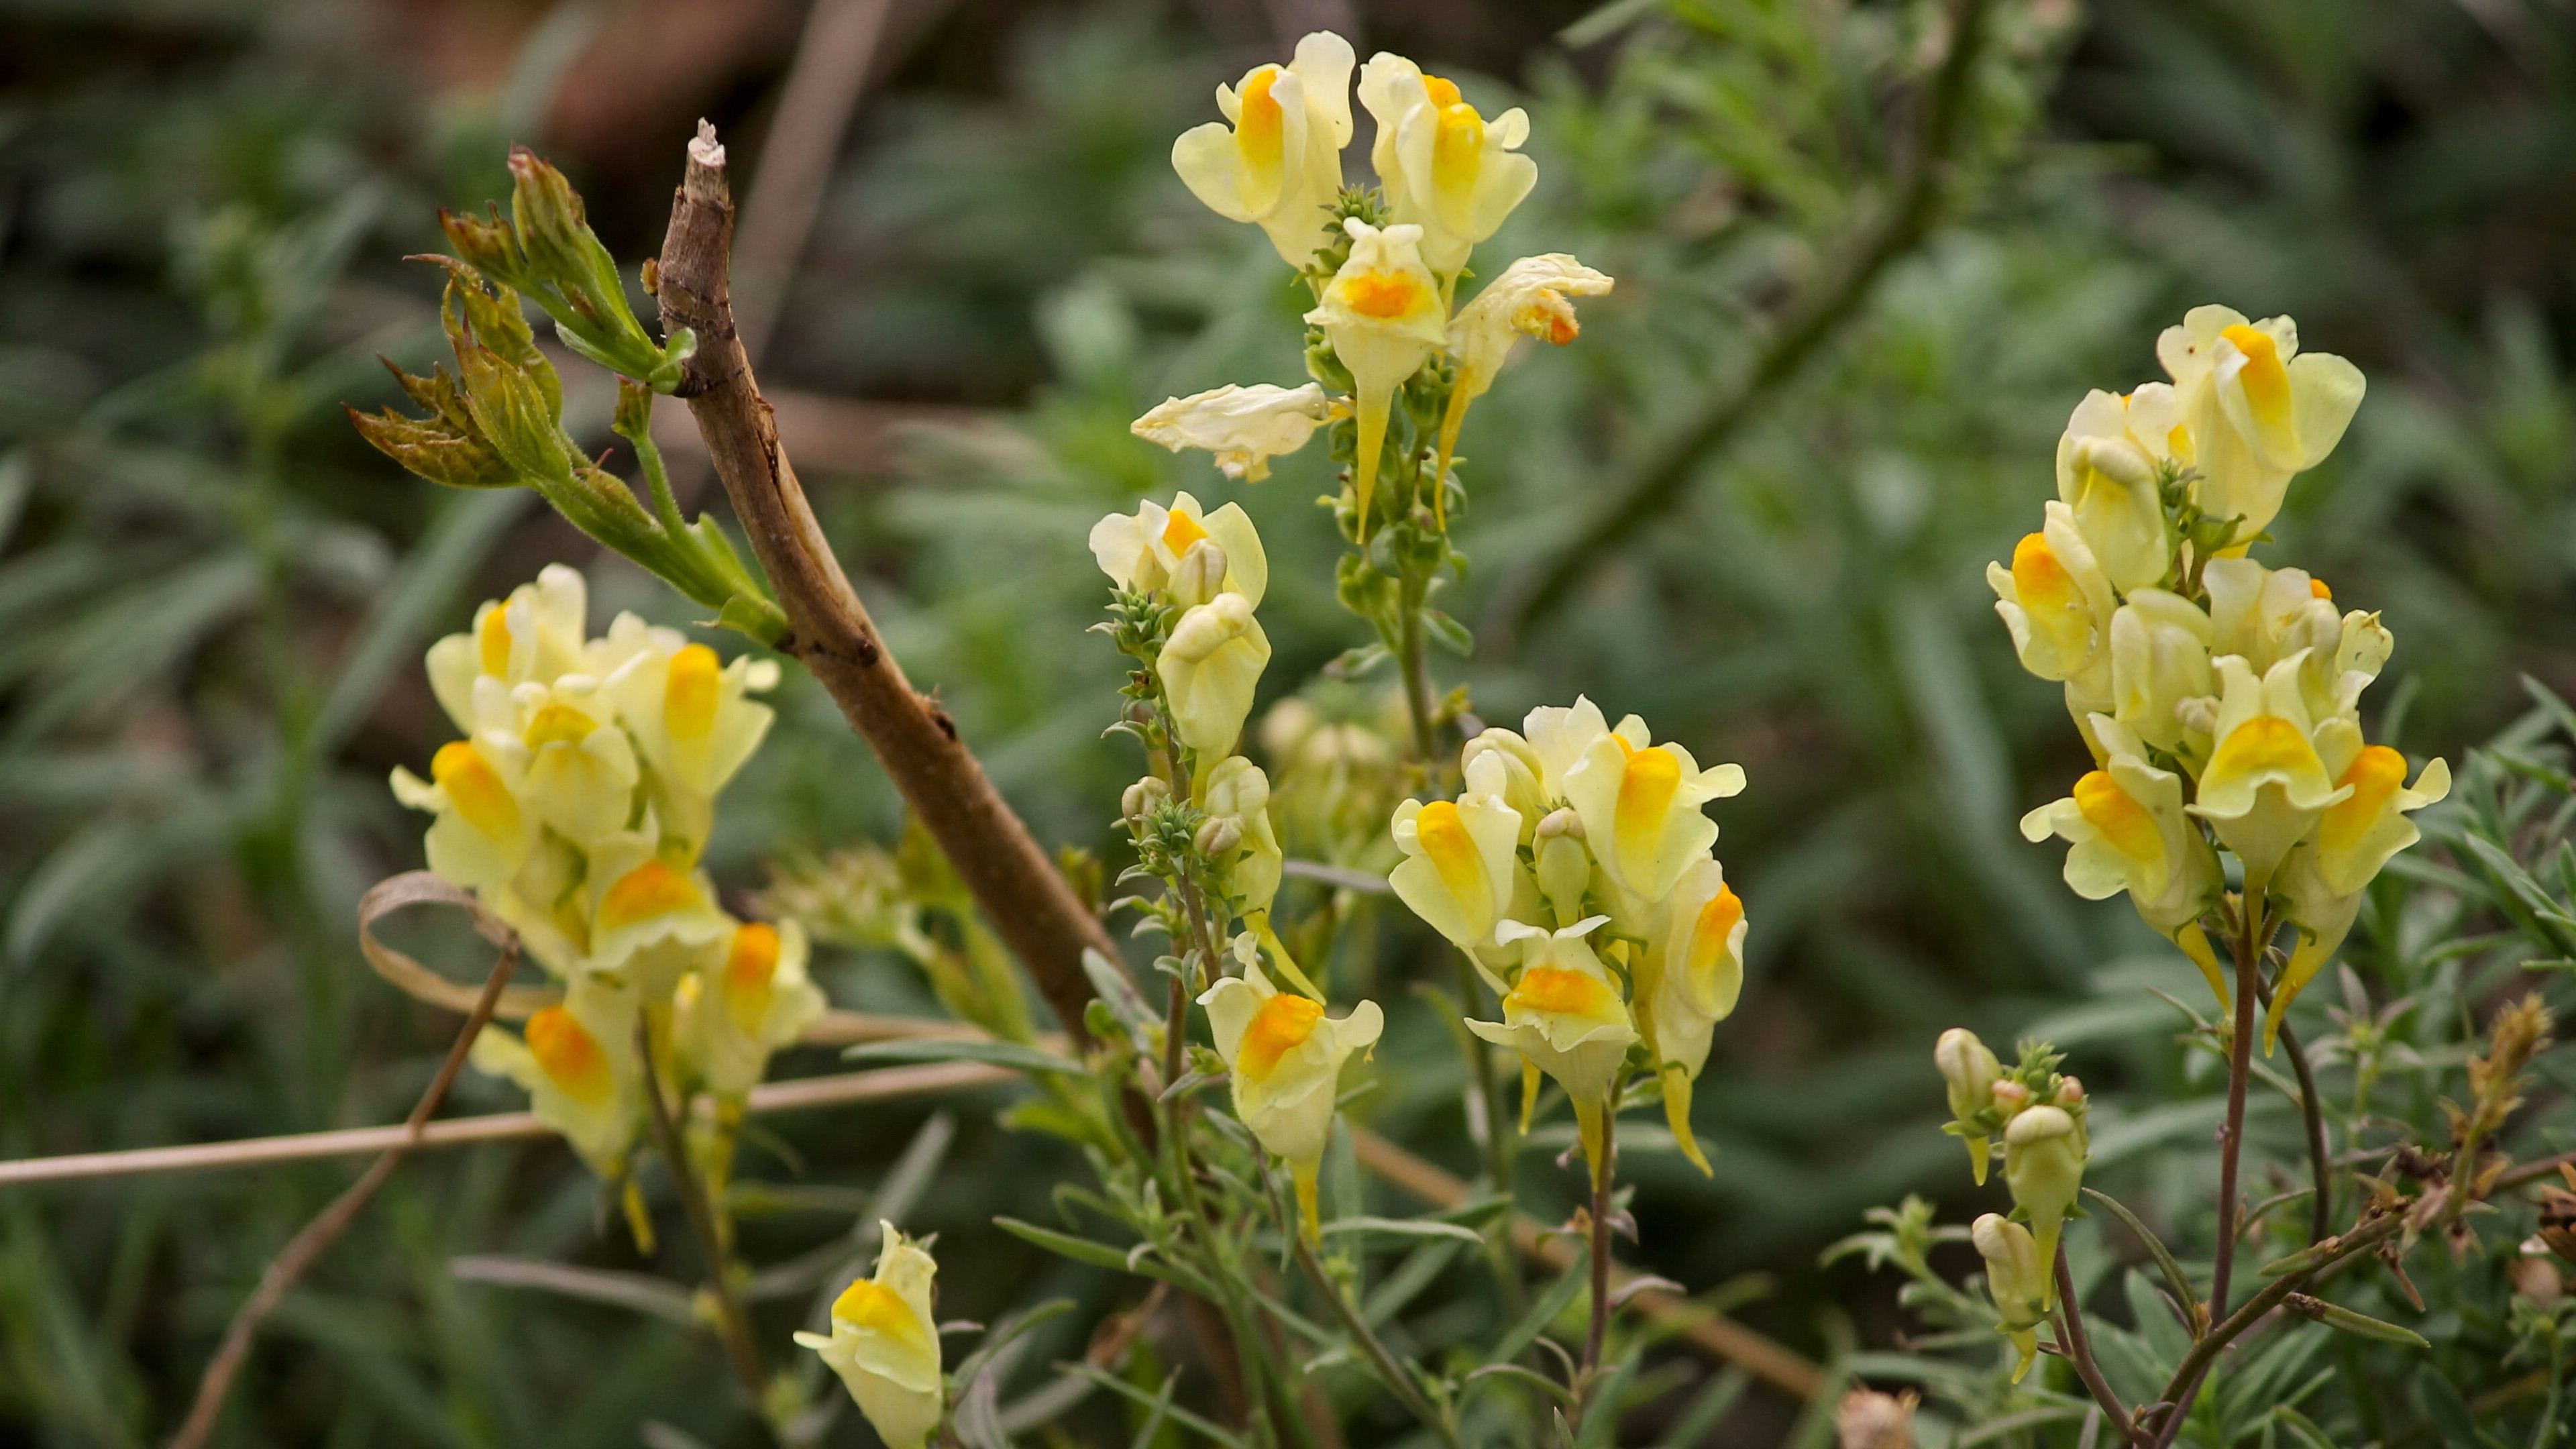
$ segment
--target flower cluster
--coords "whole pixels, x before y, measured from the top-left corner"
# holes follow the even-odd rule
[[[1340,154],[1353,135],[1350,93],[1356,54],[1340,36],[1320,31],[1301,40],[1289,65],[1259,65],[1216,94],[1226,121],[1197,126],[1176,141],[1172,163],[1192,192],[1221,216],[1263,226],[1280,257],[1309,281],[1316,306],[1308,313],[1310,382],[1299,387],[1229,385],[1165,402],[1136,421],[1134,432],[1172,449],[1204,448],[1229,477],[1257,481],[1267,475],[1270,458],[1298,450],[1321,425],[1351,418],[1352,482],[1344,513],[1354,538],[1367,540],[1389,456],[1409,475],[1393,500],[1399,513],[1425,491],[1431,515],[1445,526],[1449,463],[1464,416],[1524,336],[1565,344],[1579,331],[1569,296],[1606,294],[1613,280],[1561,253],[1524,258],[1503,269],[1472,302],[1452,309],[1473,246],[1491,237],[1536,184],[1536,164],[1518,152],[1529,134],[1528,117],[1517,107],[1488,120],[1450,83],[1400,56],[1381,52],[1360,69],[1357,94],[1375,122],[1375,194],[1345,189]],[[1437,423],[1437,455],[1426,478],[1422,442],[1392,448],[1388,426],[1406,389]]]
[[[1112,619],[1099,627],[1140,664],[1126,693],[1135,703],[1124,726],[1144,743],[1156,768],[1126,791],[1121,807],[1140,859],[1134,873],[1161,879],[1169,889],[1157,918],[1175,942],[1202,942],[1196,970],[1212,976],[1233,961],[1241,974],[1216,976],[1198,996],[1227,1071],[1236,1113],[1268,1151],[1289,1164],[1309,1235],[1319,1232],[1315,1194],[1344,1062],[1375,1043],[1383,1021],[1378,1006],[1363,1000],[1348,1017],[1333,1019],[1271,925],[1268,915],[1284,874],[1284,854],[1270,816],[1271,786],[1265,771],[1237,751],[1271,649],[1254,613],[1267,584],[1267,560],[1252,522],[1236,503],[1209,511],[1185,491],[1166,508],[1147,499],[1133,515],[1110,514],[1092,528],[1089,547],[1113,585]],[[1296,991],[1280,992],[1259,964],[1263,950]]]
[[[1989,1290],[2000,1316],[1999,1326],[2021,1353],[2014,1379],[2026,1373],[2036,1353],[2036,1324],[2057,1306],[2053,1266],[2065,1221],[2076,1212],[2084,1167],[2089,1157],[2088,1099],[2080,1080],[2055,1070],[2062,1057],[2045,1043],[2023,1042],[2020,1062],[2008,1071],[1978,1037],[1962,1027],[1943,1032],[1935,1047],[1935,1064],[1944,1079],[1953,1119],[1944,1129],[1966,1141],[1976,1183],[1986,1183],[1995,1138],[2002,1138],[2006,1185],[2016,1203],[2012,1217],[1986,1213],[1971,1228],[1972,1241],[1987,1261]]]
[[[1607,1172],[1602,1133],[1635,1046],[1661,1083],[1667,1118],[1682,1149],[1704,1173],[1709,1169],[1688,1122],[1692,1085],[1705,1065],[1715,1023],[1733,1012],[1741,986],[1745,910],[1711,851],[1719,831],[1701,807],[1741,791],[1745,773],[1732,763],[1705,769],[1677,742],[1655,743],[1643,721],[1631,714],[1612,729],[1594,703],[1579,697],[1574,706],[1533,709],[1520,732],[1490,727],[1463,748],[1464,790],[1456,800],[1406,801],[1393,815],[1393,837],[1403,856],[1389,882],[1408,907],[1469,955],[1502,1000],[1503,1021],[1468,1021],[1478,1036],[1518,1051],[1524,1060],[1525,1114],[1542,1072],[1558,1081],[1571,1100],[1594,1173]]]
[[[580,573],[556,564],[503,600],[483,603],[469,632],[441,638],[427,653],[427,672],[437,699],[464,736],[434,753],[428,781],[397,767],[391,785],[401,802],[435,814],[425,841],[430,869],[475,894],[518,932],[531,957],[563,986],[562,1000],[531,1015],[521,1035],[489,1027],[474,1046],[476,1065],[525,1085],[537,1111],[603,1176],[619,1179],[646,1117],[648,1090],[704,1090],[733,1110],[764,1075],[771,1052],[795,1039],[825,1008],[822,993],[806,976],[807,943],[797,927],[742,922],[725,912],[698,864],[713,823],[715,797],[762,740],[773,712],[750,697],[776,683],[777,665],[739,657],[727,665],[707,646],[621,613],[603,638],[586,637],[587,589]]]
[[[2217,846],[2238,857],[2249,918],[2296,927],[2300,940],[2273,990],[2267,1042],[2290,1002],[2349,934],[2364,890],[2389,858],[2419,836],[2406,815],[2448,793],[2448,766],[2435,759],[2407,786],[2408,762],[2392,748],[2364,742],[2357,700],[2391,654],[2393,639],[2374,612],[2337,610],[2328,586],[2297,568],[2272,569],[2245,556],[2278,512],[2290,479],[2327,457],[2363,396],[2362,375],[2341,357],[2301,351],[2291,318],[2252,322],[2226,307],[2203,306],[2161,335],[2157,352],[2171,378],[2119,397],[2095,390],[2075,410],[2057,451],[2058,500],[2046,504],[2044,525],[1987,573],[2023,666],[2064,686],[2069,708],[2096,762],[2068,797],[2033,811],[2021,822],[2026,838],[2070,841],[2064,878],[2080,895],[2097,900],[2126,890],[2141,916],[2197,963],[2224,1005],[2230,998],[2201,918],[2221,905],[2226,881]]]

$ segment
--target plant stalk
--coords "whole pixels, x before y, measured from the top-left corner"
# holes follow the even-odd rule
[[[2054,1265],[2059,1300],[2057,1342],[2121,1441],[2142,1446],[2148,1443],[2115,1391],[2110,1387],[2093,1355],[2077,1302],[2076,1291],[2061,1240]]]
[[[1616,1162],[1615,1123],[1620,1084],[1614,1081],[1611,1093],[1601,1108],[1599,1160],[1594,1163],[1589,1242],[1589,1267],[1592,1313],[1581,1363],[1586,1397],[1600,1365],[1611,1315],[1611,1215]]]
[[[762,1405],[767,1385],[748,1316],[729,1278],[728,1261],[715,1213],[692,1166],[679,1128],[662,1093],[652,1047],[649,1021],[639,1015],[636,1031],[644,1088],[657,1149],[664,1158],[709,1275],[709,1290],[716,1308],[716,1332],[726,1348],[731,1365],[755,1407]]]
[[[1279,1193],[1274,1176],[1265,1170],[1264,1181],[1283,1234],[1291,1240],[1298,1263],[1328,1302],[1339,1321],[1368,1358],[1379,1377],[1415,1417],[1450,1449],[1464,1449],[1454,1424],[1431,1403],[1393,1352],[1385,1345],[1339,1283],[1333,1279],[1302,1230],[1301,1223]]]

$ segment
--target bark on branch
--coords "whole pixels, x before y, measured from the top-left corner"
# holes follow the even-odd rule
[[[1084,1043],[1083,1009],[1092,994],[1081,961],[1086,947],[1116,958],[1113,940],[990,782],[944,710],[914,690],[884,645],[825,539],[778,438],[770,407],[760,394],[732,321],[727,280],[733,219],[724,149],[703,122],[675,200],[654,287],[666,330],[689,327],[699,340],[680,389],[751,546],[771,581],[793,632],[782,647],[810,667],[945,852],[995,928],[1035,978],[1068,1033]]]

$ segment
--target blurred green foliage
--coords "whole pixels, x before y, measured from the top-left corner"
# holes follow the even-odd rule
[[[1752,775],[1719,845],[1752,916],[1749,988],[1696,1097],[1713,1183],[1665,1153],[1631,1156],[1645,1264],[1688,1285],[1766,1291],[1731,1311],[1820,1357],[1898,1337],[1889,1283],[1815,1258],[1870,1206],[1959,1185],[1927,1051],[1939,1027],[2052,1035],[2097,1093],[2097,1182],[2164,1224],[2211,1196],[2215,1075],[2140,983],[2194,984],[2118,906],[2075,902],[2011,824],[2081,770],[2056,693],[2015,668],[1978,575],[2035,518],[2056,433],[2082,391],[2152,378],[2154,331],[2202,300],[2297,316],[2309,344],[2354,358],[2373,383],[2351,438],[2292,494],[2276,548],[2384,615],[2399,641],[2373,737],[2454,758],[2525,709],[2516,674],[2575,684],[2576,24],[2563,8],[2492,0],[2064,3],[2002,5],[1961,148],[1957,209],[1697,474],[1674,511],[1603,559],[1564,612],[1444,675],[1496,721],[1580,690]],[[432,98],[350,5],[301,10],[0,6],[0,1153],[13,1156],[388,1122],[413,1099],[450,1030],[365,974],[349,925],[357,892],[419,850],[381,781],[439,741],[417,650],[546,560],[590,553],[520,496],[435,496],[364,451],[337,410],[393,400],[371,352],[420,367],[434,350],[433,277],[394,259],[435,245],[433,208],[502,195],[501,141],[540,125],[547,55],[483,99]],[[1127,762],[1107,743],[1118,660],[1082,633],[1102,596],[1081,532],[1143,491],[1239,495],[1270,543],[1272,680],[1285,688],[1363,638],[1332,598],[1319,456],[1246,490],[1127,436],[1146,405],[1223,380],[1296,382],[1297,297],[1259,237],[1208,218],[1169,175],[1168,142],[1235,70],[1181,6],[958,9],[1008,37],[975,85],[899,72],[849,149],[768,375],[773,384],[987,410],[926,413],[897,458],[842,461],[818,502],[907,670],[941,697],[1043,839],[1103,845]],[[1542,188],[1485,255],[1566,249],[1621,279],[1576,346],[1517,364],[1469,423],[1466,620],[1561,542],[1619,464],[1758,353],[1781,311],[1886,200],[1939,39],[1937,6],[1671,0],[1461,84],[1531,106]],[[645,1419],[716,1442],[744,1432],[701,1339],[621,1310],[458,1281],[449,1260],[492,1251],[637,1267],[565,1153],[483,1148],[413,1165],[281,1314],[232,1411],[234,1443],[629,1444]],[[139,1445],[167,1432],[220,1326],[271,1252],[348,1174],[328,1165],[0,1192],[0,1442]],[[1046,1221],[1052,1167],[973,1100],[905,1226],[943,1232],[943,1315],[988,1318],[1053,1291],[1123,1307],[1114,1275],[1064,1268],[989,1226],[995,1213]],[[734,792],[712,862],[729,888],[757,885],[761,858],[895,836],[891,797],[821,693],[791,673],[774,741]],[[2402,1043],[2445,1066],[2531,952],[2501,942],[2472,970],[2442,945],[2484,916],[2413,926],[2392,898],[2345,951],[2375,1005],[2418,994]],[[2496,1261],[2470,1259],[2422,1376],[2352,1400],[2369,1437],[2465,1414],[2512,1338]],[[780,1119],[769,1176],[878,1188],[928,1107]],[[1455,1068],[1434,1052],[1387,1051],[1363,1116],[1432,1156],[1466,1166]],[[764,1260],[832,1243],[871,1215],[848,1193],[787,1200],[750,1227]],[[1392,923],[1332,966],[1391,1001],[1447,967]],[[885,953],[854,953],[823,972],[842,1005],[933,1010],[930,988]],[[1824,1444],[1829,1425],[1751,1394],[1703,1442]],[[688,619],[631,570],[600,569],[601,606]],[[1684,1413],[1670,1374],[1630,1418],[1637,1443]],[[2279,1341],[2306,1374],[2348,1350],[2315,1328]],[[2257,1143],[2294,1163],[2295,1117],[2268,1109]],[[2431,1119],[2434,1077],[2401,1065],[2409,1119]],[[1404,1004],[1394,1040],[1438,1041],[1428,1008]],[[1059,1323],[1024,1361],[1072,1356],[1079,1329]],[[1529,1203],[1574,1191],[1531,1153]],[[2509,886],[2428,879],[2491,911]],[[460,1104],[498,1110],[509,1095],[469,1077]],[[1106,1398],[1065,1424],[1114,1433]]]

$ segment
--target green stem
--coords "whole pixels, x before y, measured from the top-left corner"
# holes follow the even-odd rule
[[[650,436],[649,423],[626,437],[636,450],[639,464],[647,482],[655,515],[664,530],[676,541],[686,537],[686,527],[670,483],[662,456]]]
[[[1280,1196],[1274,1175],[1265,1168],[1262,1176],[1281,1230],[1293,1244],[1295,1257],[1369,1361],[1379,1377],[1417,1419],[1450,1449],[1464,1449],[1454,1424],[1425,1395],[1398,1358],[1376,1334],[1340,1283],[1333,1278],[1302,1231],[1302,1224]]]
[[[1587,1401],[1600,1366],[1612,1309],[1610,1298],[1611,1236],[1610,1220],[1615,1179],[1615,1118],[1621,1083],[1614,1080],[1608,1099],[1602,1104],[1598,1160],[1594,1162],[1589,1242],[1592,1313],[1582,1361],[1582,1397]]]
[[[1416,752],[1428,774],[1436,775],[1437,746],[1432,718],[1431,688],[1428,676],[1427,643],[1421,617],[1425,597],[1416,582],[1408,576],[1399,592],[1402,612],[1398,631],[1397,648]]]
[[[2305,1269],[2281,1274],[2194,1344],[2176,1370],[2165,1395],[2164,1419],[2154,1439],[2158,1447],[2173,1444],[2203,1378],[2218,1353],[2293,1294],[2336,1266],[2396,1235],[2405,1225],[2405,1213],[2393,1212],[2356,1226],[2351,1232],[2331,1241],[2331,1248]]]
[[[764,1403],[767,1385],[748,1315],[733,1287],[716,1212],[689,1162],[686,1147],[672,1112],[661,1091],[648,1021],[639,1015],[635,1034],[655,1143],[666,1164],[709,1274],[708,1290],[716,1308],[715,1327],[739,1379],[755,1407]]]

